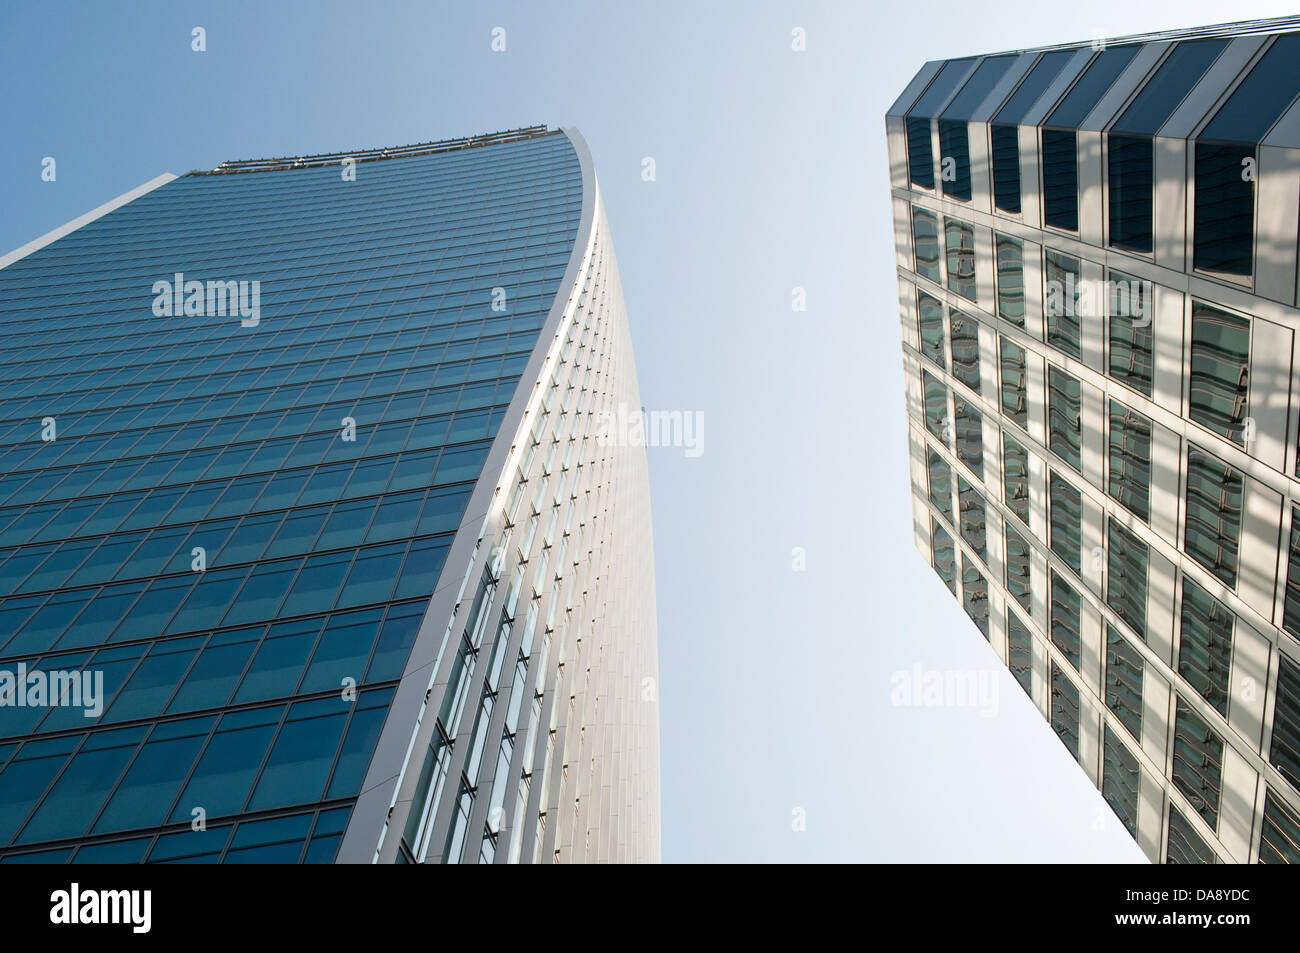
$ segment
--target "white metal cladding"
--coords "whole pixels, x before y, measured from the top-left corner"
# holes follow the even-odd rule
[[[641,408],[628,325],[613,249],[586,147],[576,132],[568,131],[578,153],[584,181],[583,211],[572,262],[462,522],[423,625],[388,721],[339,855],[339,862],[656,862],[660,859],[657,643],[646,449],[604,437],[602,414]]]

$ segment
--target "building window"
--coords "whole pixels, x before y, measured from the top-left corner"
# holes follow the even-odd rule
[[[1076,359],[1081,359],[1081,346],[1080,299],[1082,291],[1081,278],[1081,266],[1078,259],[1048,249],[1045,253],[1044,284],[1044,311],[1046,319],[1046,343]]]
[[[982,480],[983,476],[982,441],[982,416],[975,408],[975,404],[960,396],[954,396],[955,418],[956,453],[958,460],[970,468],[973,473]]]
[[[1023,265],[1023,246],[1021,242],[999,234],[996,239],[996,274],[999,316],[1019,327],[1025,327],[1025,303]]]
[[[1021,212],[1021,180],[1019,156],[1019,127],[999,124],[990,127],[994,199],[997,209],[1017,215]]]
[[[1300,864],[1300,816],[1290,810],[1271,788],[1266,794],[1259,857],[1259,862],[1266,864]]]
[[[1008,667],[1026,694],[1032,697],[1033,640],[1029,629],[1013,611],[1007,611]]]
[[[930,502],[948,519],[952,520],[952,478],[951,469],[936,450],[927,447],[928,463],[928,489]]]
[[[1279,669],[1269,757],[1270,762],[1292,786],[1300,790],[1300,666],[1282,653],[1279,657]]]
[[[1175,786],[1213,829],[1217,829],[1223,748],[1223,741],[1179,696],[1176,709],[1172,779]]]
[[[960,531],[963,539],[981,559],[986,559],[986,520],[985,501],[974,486],[958,473],[957,479],[960,516]]]
[[[1285,589],[1284,604],[1283,627],[1294,636],[1300,639],[1300,508],[1293,507],[1288,556],[1288,566]]]
[[[978,325],[975,320],[955,309],[949,308],[949,319],[952,359],[953,363],[952,372],[954,377],[977,393],[980,393],[980,363]]]
[[[1021,212],[1021,177],[1018,143],[1018,126],[1024,122],[1029,111],[1073,55],[1074,50],[1059,50],[1044,53],[994,117],[991,126],[994,191],[997,209],[1017,214]]]
[[[1054,471],[1049,471],[1049,547],[1077,574],[1081,573],[1081,492]]]
[[[1215,864],[1215,854],[1181,813],[1171,804],[1169,809],[1168,844],[1166,862],[1170,864]]]
[[[1178,673],[1222,715],[1227,716],[1229,682],[1235,617],[1231,611],[1184,574],[1183,585]]]
[[[950,440],[948,420],[947,389],[945,385],[926,371],[922,371],[925,424],[928,431],[946,445]]]
[[[1081,472],[1081,386],[1077,379],[1058,368],[1048,365],[1048,425],[1049,449],[1078,472]]]
[[[987,640],[989,635],[987,580],[978,570],[978,563],[963,554],[963,608]]]
[[[1251,276],[1253,267],[1254,181],[1243,176],[1243,160],[1256,158],[1255,145],[1197,142],[1195,146],[1194,169],[1194,198],[1193,267],[1197,271],[1231,279]]]
[[[938,219],[933,213],[913,207],[913,231],[915,267],[918,274],[937,283],[941,281],[939,257]]]
[[[1185,552],[1230,587],[1235,587],[1242,498],[1242,475],[1217,458],[1193,445],[1189,445],[1187,475],[1185,537]]]
[[[1043,189],[1044,221],[1047,226],[1068,231],[1078,232],[1077,136],[1075,130],[1042,129]]]
[[[1177,43],[1155,73],[1142,87],[1127,109],[1111,127],[1107,143],[1110,240],[1111,246],[1149,254],[1153,246],[1152,210],[1153,206],[1154,156],[1153,137],[1227,44],[1222,38]]]
[[[1194,301],[1192,311],[1189,413],[1191,419],[1240,445],[1244,445],[1243,425],[1246,414],[1249,372],[1250,329],[1249,320]]]
[[[1107,604],[1145,641],[1145,635],[1149,550],[1149,546],[1111,517],[1108,521],[1109,543],[1106,588]]]
[[[1027,612],[1032,613],[1031,569],[1031,550],[1028,541],[1008,525],[1004,524],[1006,543],[1006,584],[1008,591],[1020,606]]]
[[[1050,684],[1051,704],[1051,724],[1053,729],[1075,759],[1079,759],[1079,724],[1080,702],[1078,689],[1064,672],[1053,662],[1051,666]]]
[[[1151,420],[1111,399],[1109,406],[1109,444],[1108,493],[1142,521],[1149,521],[1149,492],[1151,461]]]
[[[999,337],[1001,387],[1000,392],[1000,409],[1003,415],[1015,423],[1022,429],[1027,431],[1028,410],[1027,405],[1027,374],[1026,351],[1005,337]]]
[[[946,362],[945,355],[943,309],[941,302],[936,298],[918,289],[917,298],[918,320],[921,348],[921,353],[940,367],[945,367]]]
[[[932,565],[936,572],[955,597],[957,593],[956,586],[955,552],[952,538],[933,516],[931,522],[932,546]]]
[[[1028,527],[1030,502],[1028,452],[1023,446],[1004,432],[1003,437],[1003,462],[1004,500],[1010,511]]]
[[[974,230],[972,226],[951,218],[945,218],[945,244],[947,257],[948,279],[948,289],[972,301],[977,300]]]
[[[1109,242],[1112,247],[1148,254],[1153,251],[1153,217],[1154,149],[1152,138],[1142,136],[1125,136],[1111,134],[1107,141],[1108,167]]]
[[[945,174],[943,182],[943,195],[968,202],[971,198],[971,184],[967,121],[939,119],[939,129],[941,155],[945,167],[951,160],[953,172],[951,176]]]
[[[1152,310],[1152,287],[1150,283],[1112,270],[1108,286],[1110,319],[1108,324],[1109,344],[1109,373],[1115,379],[1148,397],[1152,396],[1153,379]]]
[[[1106,800],[1132,836],[1136,836],[1138,807],[1140,799],[1140,772],[1138,758],[1130,752],[1108,725],[1104,727],[1104,737],[1102,793]]]
[[[1135,740],[1141,741],[1144,663],[1140,651],[1124,637],[1119,630],[1108,624],[1106,630],[1105,703]]]
[[[907,118],[906,123],[907,144],[909,167],[909,177],[911,186],[934,190],[934,169],[931,134],[931,121],[927,118]]]
[[[1051,571],[1050,637],[1053,644],[1061,651],[1076,670],[1081,668],[1080,598],[1078,592],[1055,572]]]

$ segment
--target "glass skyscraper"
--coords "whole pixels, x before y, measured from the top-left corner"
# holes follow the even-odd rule
[[[537,127],[494,135],[347,154],[224,163],[212,171],[161,177],[0,261],[0,862],[490,862],[653,861],[659,859],[658,742],[655,605],[645,448],[604,432],[600,415],[640,403],[618,273],[589,155],[578,134]]]
[[[1179,863],[1300,861],[1300,459],[1297,454],[1300,206],[1300,19],[1290,18],[926,63],[886,115],[909,433],[915,542],[1149,858]]]

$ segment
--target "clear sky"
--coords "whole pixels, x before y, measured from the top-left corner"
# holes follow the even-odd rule
[[[912,545],[903,394],[883,114],[925,60],[1288,13],[1283,3],[962,3],[794,2],[170,3],[138,2],[1,5],[0,17],[0,254],[24,243],[161,173],[212,167],[224,160],[397,145],[542,123],[579,128],[591,149],[619,259],[645,408],[703,414],[703,454],[688,458],[679,447],[650,450],[659,608],[664,859],[672,861],[1143,861],[1136,845]],[[892,674],[921,669],[977,673],[997,689],[994,705],[917,709],[892,704]],[[41,182],[41,159],[57,159],[57,181]],[[192,28],[205,28],[207,52],[191,51]],[[807,311],[791,311],[793,288],[806,289]],[[492,52],[492,28],[505,28],[506,51]],[[790,49],[795,27],[806,31],[806,52]],[[644,157],[655,159],[656,181],[641,178]],[[792,570],[794,548],[806,551],[806,570]]]

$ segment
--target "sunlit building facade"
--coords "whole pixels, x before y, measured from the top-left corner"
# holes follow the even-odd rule
[[[1300,461],[1297,457],[1300,205],[1300,22],[1290,18],[927,63],[889,110],[887,120],[916,544],[1148,856],[1156,862],[1293,862],[1300,859]]]

